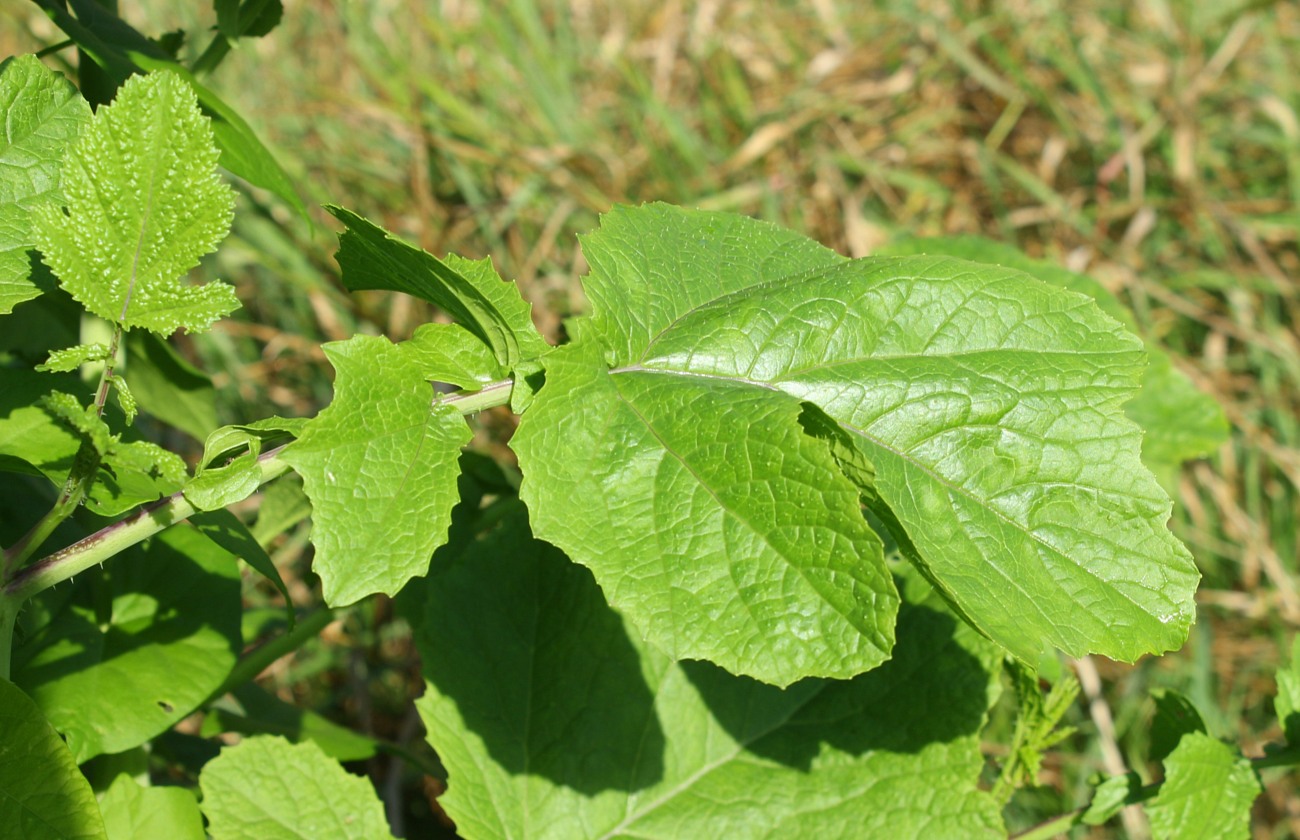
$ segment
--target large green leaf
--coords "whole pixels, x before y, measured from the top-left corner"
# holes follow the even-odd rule
[[[0,66],[0,314],[10,313],[15,305],[40,295],[39,287],[29,278],[34,240],[31,229],[33,208],[42,203],[61,200],[60,171],[65,148],[74,141],[91,119],[90,107],[67,80],[46,68],[36,56],[27,55],[5,60]]]
[[[64,735],[78,763],[96,755],[129,749],[168,729],[199,706],[226,678],[242,645],[239,626],[240,586],[235,559],[192,528],[182,526],[167,530],[152,539],[145,550],[128,552],[116,558],[108,569],[81,574],[72,586],[49,590],[32,601],[19,620],[25,637],[14,653],[14,680],[37,701],[47,718]]]
[[[766,223],[728,213],[691,211],[665,204],[651,204],[636,208],[617,206],[601,218],[600,229],[579,238],[591,270],[582,283],[593,309],[590,319],[577,319],[571,326],[575,340],[581,340],[589,328],[608,344],[616,361],[635,359],[655,336],[691,309],[723,296],[761,283],[831,266],[846,258],[797,233]]]
[[[434,393],[417,358],[382,337],[358,336],[325,345],[325,353],[337,372],[334,400],[280,456],[300,474],[314,510],[312,539],[317,551],[312,566],[321,578],[326,601],[332,605],[349,604],[375,592],[395,593],[411,578],[425,573],[432,551],[445,540],[455,499],[460,449],[472,435],[457,409],[447,405],[432,406]]]
[[[1149,363],[1142,376],[1140,392],[1124,406],[1126,414],[1146,431],[1142,445],[1142,461],[1163,479],[1174,474],[1183,461],[1208,455],[1228,438],[1228,425],[1222,409],[1214,399],[1197,389],[1188,377],[1175,367],[1170,356],[1154,341],[1145,341]],[[899,255],[931,254],[950,256],[1019,269],[1044,282],[1092,297],[1103,311],[1131,330],[1136,330],[1136,323],[1131,313],[1112,293],[1092,278],[1072,272],[1050,262],[1030,258],[1010,246],[978,237],[944,238],[903,240],[881,249],[880,254]]]
[[[731,552],[718,543],[695,542],[682,560],[680,544],[660,542],[694,514],[700,485],[653,483],[659,450],[651,446],[639,468],[605,476],[595,496],[573,496],[594,445],[606,452],[624,445],[628,423],[606,424],[610,389],[621,395],[619,415],[677,410],[685,428],[693,411],[703,415],[694,447],[711,470],[726,460],[737,473],[761,476],[787,462],[759,444],[787,445],[752,426],[756,408],[794,399],[813,403],[842,426],[875,469],[876,493],[900,524],[912,558],[967,619],[1027,662],[1051,644],[1073,655],[1098,653],[1126,661],[1181,646],[1193,617],[1192,595],[1198,576],[1187,550],[1166,529],[1171,502],[1139,460],[1140,429],[1123,416],[1123,403],[1135,392],[1144,361],[1141,343],[1082,296],[1052,288],[1020,272],[954,260],[917,257],[840,261],[818,272],[752,279],[732,294],[693,294],[676,305],[643,306],[627,324],[597,307],[582,334],[586,343],[599,343],[613,367],[578,378],[562,368],[578,351],[563,355],[514,438],[537,533],[595,571],[597,580],[617,604],[633,598],[632,588],[607,573],[609,551],[627,551],[633,571],[728,564],[740,571],[764,565],[761,552]],[[680,224],[657,239],[648,227],[636,243],[618,241],[622,254],[587,253],[593,264],[617,259],[627,275],[601,275],[600,287],[621,282],[675,300],[673,288],[717,287],[717,266],[695,271],[698,261],[675,264],[675,286],[644,275],[658,255],[692,249],[717,222],[703,213],[697,237]],[[778,526],[801,501],[771,483],[756,492],[773,494],[768,520],[747,519],[760,533]],[[694,578],[641,573],[638,599],[666,599]],[[604,501],[650,495],[654,504],[638,518],[624,519]],[[778,597],[791,614],[818,608],[793,590]],[[800,563],[813,566],[818,543],[809,540]],[[834,486],[836,472],[827,470],[812,486]],[[723,392],[737,409],[708,408]],[[749,265],[724,248],[719,263]],[[628,616],[649,634],[646,618],[629,607]],[[608,525],[627,522],[636,528],[609,533]],[[646,439],[636,434],[625,440],[632,451]],[[721,428],[710,412],[731,420]]]
[[[209,123],[199,112],[193,91],[178,76],[166,72],[128,79],[112,105],[102,107],[64,159],[63,186],[66,209],[50,203],[35,208],[35,241],[64,287],[93,314],[129,328],[141,327],[166,335],[178,329],[201,330],[239,305],[231,286],[217,282],[199,286],[186,285],[179,278],[217,245],[228,231],[233,211],[233,192],[216,174],[217,153]]]
[[[656,838],[1001,837],[1001,821],[994,800],[976,787],[982,764],[977,737],[995,689],[996,649],[946,612],[937,599],[903,608],[898,646],[890,663],[850,681],[806,680],[783,690],[726,672],[706,662],[674,662],[639,640],[637,632],[608,606],[587,570],[570,563],[554,548],[530,538],[523,516],[513,516],[459,556],[438,555],[415,626],[428,687],[417,706],[450,777],[441,802],[465,838]]]
[[[194,793],[181,787],[143,787],[127,775],[119,775],[104,793],[100,806],[103,815],[108,840],[139,840],[143,838],[156,838],[170,840],[204,840],[205,836],[202,817]]]
[[[105,840],[105,829],[91,788],[68,749],[34,702],[13,683],[0,678],[0,836],[28,840]]]
[[[202,809],[209,822],[208,830],[213,840],[321,840],[389,840],[390,836],[382,806],[368,781],[348,773],[310,741],[294,745],[280,737],[253,737],[226,749],[204,767],[199,780],[203,793]]]
[[[1156,838],[1175,840],[1247,840],[1250,836],[1250,810],[1263,788],[1251,763],[1231,747],[1203,733],[1193,732],[1184,736],[1177,747],[1164,761],[1165,779],[1157,796],[1147,807],[1153,834]]]
[[[806,435],[799,422],[800,400],[724,379],[698,380],[639,372],[612,374],[604,369],[597,348],[582,343],[558,350],[548,358],[546,389],[526,415],[515,445],[525,477],[521,494],[533,510],[539,535],[567,549],[594,571],[611,604],[635,621],[646,638],[674,658],[704,658],[735,672],[784,686],[808,675],[848,678],[877,666],[889,657],[898,599],[883,560],[881,542],[861,515],[858,487],[841,474],[825,442]]]
[[[377,289],[403,292],[434,304],[447,312],[458,323],[490,348],[499,365],[508,371],[535,359],[549,348],[531,321],[531,306],[521,298],[517,287],[502,281],[488,259],[473,261],[451,255],[442,260],[397,238],[365,219],[341,207],[327,206],[328,210],[348,228],[339,237],[340,249],[337,255],[344,285],[351,291]]]

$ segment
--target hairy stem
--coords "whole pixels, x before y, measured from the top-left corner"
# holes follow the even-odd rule
[[[121,551],[170,526],[184,520],[196,512],[197,508],[186,499],[180,491],[169,497],[142,509],[136,513],[44,558],[19,572],[0,589],[0,598],[23,600],[92,566],[103,562]],[[259,484],[263,484],[287,472],[290,467],[277,457],[284,448],[280,447],[259,456],[258,463],[261,473]]]

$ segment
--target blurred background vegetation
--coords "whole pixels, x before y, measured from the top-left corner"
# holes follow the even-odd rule
[[[1251,756],[1280,734],[1272,713],[1273,668],[1299,625],[1300,502],[1300,6],[1287,2],[1164,0],[1109,2],[927,0],[893,3],[733,0],[369,0],[286,0],[282,24],[264,40],[243,42],[208,80],[274,150],[308,204],[341,203],[438,254],[491,255],[504,276],[518,280],[544,333],[561,341],[563,318],[584,308],[578,277],[586,270],[575,237],[613,203],[657,200],[755,215],[799,230],[846,254],[860,257],[901,236],[979,233],[1094,276],[1131,306],[1145,335],[1170,350],[1179,368],[1222,403],[1233,428],[1231,440],[1211,458],[1188,465],[1177,480],[1174,528],[1193,550],[1203,572],[1198,624],[1183,652],[1129,667],[1098,660],[1084,665],[1099,675],[1071,717],[1081,731],[1045,768],[1040,789],[1019,793],[1007,815],[1012,829],[1085,802],[1089,774],[1125,763],[1142,770],[1153,688],[1185,691],[1207,713],[1213,734],[1234,740]],[[205,270],[236,284],[246,309],[183,349],[216,376],[224,422],[313,413],[330,400],[330,376],[318,343],[368,330],[400,339],[434,315],[412,300],[375,294],[347,297],[337,282],[331,220],[316,208],[310,224],[267,193],[246,189],[231,238]],[[410,639],[377,601],[328,628],[322,640],[275,667],[265,678],[285,698],[324,710],[339,721],[401,741],[421,740],[409,701],[422,689]],[[201,34],[215,23],[210,2],[121,1],[120,15],[151,36],[178,29]],[[1300,800],[1293,778],[1266,774],[1267,794],[1256,804],[1256,838],[1300,836]],[[0,54],[28,52],[63,40],[35,6],[9,3],[0,12]],[[434,817],[389,765],[369,767],[387,797],[419,800],[404,806],[412,826]],[[300,605],[314,600],[300,536],[280,544],[276,560],[299,571],[294,583]],[[509,414],[483,416],[480,443],[508,460]],[[275,597],[250,581],[249,601],[269,604]],[[65,49],[46,57],[53,65],[76,58]],[[192,59],[205,35],[180,48]]]

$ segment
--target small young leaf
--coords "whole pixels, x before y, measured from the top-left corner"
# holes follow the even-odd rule
[[[213,840],[319,840],[324,837],[340,840],[391,840],[382,805],[368,780],[348,773],[310,741],[294,745],[279,737],[252,737],[224,750],[204,767],[199,780],[203,792],[202,809],[209,822],[208,830]]]
[[[119,407],[122,411],[128,425],[133,423],[138,411],[138,405],[125,380],[122,376],[114,374],[109,380],[117,399]]]
[[[296,437],[306,428],[307,420],[272,417],[251,424],[226,426],[212,432],[206,439],[202,458],[193,476],[184,487],[185,498],[201,510],[217,510],[246,498],[258,489],[263,477],[257,461],[265,441]],[[228,456],[237,450],[239,454],[217,463],[218,456]]]
[[[93,793],[68,748],[31,698],[8,680],[0,679],[0,732],[4,735],[0,749],[0,814],[0,837],[31,840],[106,840],[104,825]]]
[[[29,276],[36,241],[32,233],[33,208],[43,203],[59,203],[62,198],[60,176],[64,152],[91,121],[91,108],[66,79],[45,67],[36,56],[28,55],[6,59],[0,66],[0,314],[10,313],[18,303],[37,297],[41,292]]]
[[[488,260],[472,261],[452,255],[443,261],[397,238],[365,219],[341,207],[327,205],[326,209],[348,227],[339,237],[340,249],[337,255],[344,285],[351,291],[377,289],[404,292],[439,306],[487,346],[501,367],[510,371],[520,363],[536,359],[550,348],[532,323],[530,305],[522,299],[516,286],[503,282]]]
[[[44,372],[71,372],[76,370],[82,365],[87,363],[107,360],[109,352],[108,346],[100,343],[78,345],[73,347],[51,351],[46,362],[35,366],[36,370]]]
[[[411,338],[400,345],[409,357],[421,367],[425,380],[451,384],[470,391],[477,390],[488,384],[505,378],[510,372],[495,359],[487,345],[458,324],[427,323],[417,328]]]
[[[1250,840],[1250,812],[1255,799],[1262,793],[1261,783],[1251,763],[1231,747],[1203,733],[1193,732],[1186,735],[1164,762],[1165,779],[1157,796],[1146,806],[1153,834],[1157,838],[1221,840]]]
[[[1130,772],[1126,774],[1108,777],[1096,787],[1093,797],[1082,817],[1082,822],[1087,825],[1099,826],[1110,820],[1122,810],[1128,797],[1140,789],[1141,781],[1136,772]]]
[[[457,410],[447,405],[432,406],[433,392],[418,361],[383,337],[359,336],[323,346],[337,373],[334,402],[309,423],[297,441],[286,448],[282,457],[301,475],[314,509],[312,539],[317,551],[312,568],[321,577],[325,600],[333,606],[349,604],[375,592],[395,593],[412,577],[425,574],[432,551],[445,540],[455,499],[460,447],[468,442],[472,433]]]
[[[983,763],[978,735],[995,686],[996,649],[932,600],[907,606],[899,614],[899,640],[892,661],[851,681],[805,680],[783,690],[729,674],[705,662],[673,662],[651,646],[607,604],[588,571],[569,562],[554,548],[530,537],[518,510],[459,556],[443,551],[435,560],[415,627],[428,690],[417,704],[433,745],[449,771],[448,792],[439,799],[466,838],[639,837],[647,840],[858,837],[923,838],[1004,836],[998,808],[976,785]]]
[[[205,836],[202,817],[194,793],[179,787],[143,787],[127,775],[119,775],[109,787],[100,801],[108,840],[137,840],[141,838],[165,838],[169,840],[204,840]]]
[[[35,239],[63,286],[92,313],[127,328],[142,327],[164,335],[181,328],[200,331],[239,306],[231,286],[217,282],[201,286],[185,285],[179,278],[218,244],[228,231],[233,210],[233,191],[219,179],[215,169],[218,155],[208,121],[199,112],[195,96],[183,80],[168,72],[127,80],[113,104],[102,108],[65,158],[62,180],[67,211],[48,203],[35,209]]]

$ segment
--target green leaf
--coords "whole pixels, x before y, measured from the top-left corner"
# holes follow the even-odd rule
[[[600,229],[579,238],[590,269],[582,284],[592,308],[591,318],[575,319],[569,330],[577,342],[590,332],[600,336],[612,351],[611,364],[625,363],[639,356],[657,333],[672,325],[680,316],[719,297],[777,279],[832,266],[846,258],[797,233],[767,223],[728,213],[694,211],[659,203],[634,208],[617,206],[601,217]]]
[[[233,709],[223,701],[205,716],[201,734],[210,737],[225,732],[235,732],[245,735],[268,734],[282,736],[295,743],[311,741],[330,757],[341,762],[365,760],[377,755],[378,745],[375,740],[334,723],[321,715],[285,702],[254,683],[248,683],[233,690],[235,703]]]
[[[1292,642],[1290,662],[1279,668],[1276,675],[1277,685],[1277,695],[1275,701],[1275,710],[1280,724],[1283,728],[1287,742],[1294,746],[1300,746],[1300,634]]]
[[[1081,818],[1082,822],[1087,825],[1099,826],[1113,818],[1124,808],[1129,797],[1137,793],[1141,786],[1141,780],[1134,771],[1126,774],[1108,777],[1097,787],[1090,803]]]
[[[170,840],[204,840],[205,835],[201,812],[193,793],[181,787],[143,787],[128,776],[118,776],[100,800],[108,840],[137,840],[141,838],[166,838]]]
[[[488,384],[505,378],[510,372],[496,360],[487,346],[470,332],[456,324],[427,323],[418,327],[410,339],[401,344],[404,351],[422,368],[424,377],[428,381],[449,383],[470,391],[478,390]]]
[[[218,29],[224,36],[232,41],[241,37],[261,37],[267,34],[278,25],[283,15],[283,7],[280,0],[223,0],[215,0],[214,5],[217,16]]]
[[[996,649],[948,614],[937,599],[902,609],[898,646],[890,663],[850,681],[806,680],[783,690],[698,662],[674,662],[640,640],[637,631],[610,609],[588,572],[530,535],[518,514],[459,556],[439,555],[430,575],[416,633],[428,689],[417,704],[433,745],[449,772],[448,792],[439,799],[466,838],[640,837],[646,838],[1003,837],[998,807],[976,787],[982,764],[977,737],[996,689]]]
[[[35,239],[32,232],[32,214],[37,205],[61,201],[60,175],[64,152],[91,121],[90,107],[65,78],[46,68],[36,56],[26,55],[5,60],[0,66],[0,314],[10,313],[18,303],[37,297],[41,292],[30,277]]]
[[[190,523],[214,543],[242,560],[272,583],[284,599],[287,624],[290,630],[295,626],[296,618],[292,599],[286,585],[272,559],[238,518],[228,510],[199,511],[188,519]]]
[[[1149,760],[1159,762],[1164,761],[1168,755],[1174,751],[1185,735],[1195,732],[1207,734],[1207,728],[1199,712],[1189,698],[1176,691],[1166,689],[1153,692],[1153,698],[1156,708],[1150,729]]]
[[[193,91],[175,74],[159,73],[127,80],[112,105],[103,107],[64,159],[63,184],[67,212],[54,205],[41,205],[35,212],[35,237],[38,246],[65,288],[92,313],[128,328],[141,327],[166,335],[178,329],[201,330],[239,306],[232,287],[216,282],[200,286],[186,285],[178,279],[221,241],[230,227],[234,195],[215,173],[217,153],[208,121],[199,113]]]
[[[171,61],[156,58],[133,52],[130,59],[141,69],[154,72],[164,71],[174,73],[182,77],[196,95],[206,116],[210,117],[214,139],[221,152],[219,163],[225,169],[256,186],[268,190],[282,199],[307,223],[311,221],[307,208],[288,174],[239,113],[214,92],[203,85],[184,67]]]
[[[188,69],[177,63],[167,51],[131,27],[95,0],[69,0],[77,16],[70,15],[61,0],[35,0],[36,4],[119,86],[138,71],[169,71],[185,79],[212,120],[214,137],[222,152],[220,163],[227,170],[254,185],[270,190],[291,205],[304,220],[309,220],[306,208],[282,167],[238,113],[212,92],[199,83]]]
[[[1203,733],[1195,732],[1187,734],[1164,762],[1166,776],[1158,794],[1146,807],[1154,837],[1181,840],[1226,840],[1250,838],[1250,811],[1254,801],[1262,792],[1260,781],[1251,763],[1232,748]]]
[[[280,737],[253,737],[223,751],[204,767],[199,780],[203,793],[202,809],[209,822],[208,830],[213,840],[242,840],[247,837],[262,840],[374,840],[391,838],[381,803],[367,780],[351,775],[310,741],[294,745]]]
[[[174,527],[151,539],[146,550],[133,550],[118,556],[106,571],[83,573],[72,586],[41,593],[19,619],[27,635],[14,652],[14,681],[33,697],[53,725],[64,735],[77,761],[129,749],[163,732],[197,708],[226,678],[242,645],[239,626],[240,592],[238,572],[233,557],[190,527]]]
[[[432,404],[434,393],[417,361],[383,337],[360,336],[323,346],[336,374],[334,402],[308,424],[299,438],[281,455],[302,477],[314,511],[312,540],[317,550],[312,568],[321,577],[325,600],[332,606],[349,604],[378,591],[393,595],[412,577],[425,574],[433,550],[445,540],[455,499],[460,447],[468,442],[472,433],[455,407]]]
[[[225,426],[212,432],[206,439],[203,455],[194,475],[184,487],[185,498],[201,510],[217,510],[247,498],[261,486],[262,474],[258,462],[265,441],[296,437],[306,428],[307,420],[272,417],[249,424]],[[220,463],[216,463],[220,456],[229,456],[235,451],[240,452]]]
[[[860,512],[858,487],[842,475],[825,441],[808,436],[799,421],[803,409],[798,399],[736,382],[670,377],[636,371],[608,374],[592,345],[570,345],[547,357],[547,382],[512,442],[525,477],[520,493],[532,512],[538,536],[560,547],[592,570],[612,606],[626,613],[648,640],[673,658],[704,658],[735,672],[784,686],[806,676],[849,677],[878,666],[890,656],[898,597],[885,566],[881,543]]]
[[[69,372],[76,371],[81,365],[91,362],[100,362],[108,360],[109,350],[108,346],[98,343],[78,345],[58,350],[51,351],[46,362],[35,366],[36,370],[44,372]]]
[[[0,795],[0,837],[35,840],[106,840],[105,829],[93,792],[69,750],[32,700],[13,683],[0,679]]]
[[[203,440],[218,424],[214,389],[211,378],[182,358],[168,342],[146,331],[131,331],[125,337],[126,363],[123,369],[130,378],[132,389],[143,411],[199,440]]]
[[[1146,431],[1142,445],[1142,456],[1145,464],[1163,478],[1174,474],[1183,461],[1209,455],[1228,438],[1228,425],[1222,409],[1214,399],[1197,389],[1188,377],[1174,367],[1171,357],[1153,341],[1145,341],[1149,363],[1142,376],[1140,392],[1125,406],[1125,414]],[[1096,301],[1100,309],[1132,331],[1137,331],[1136,323],[1131,313],[1112,293],[1092,278],[1069,271],[1051,262],[1032,259],[1010,246],[978,237],[943,238],[902,240],[883,249],[878,253],[898,255],[927,254],[944,255],[1019,269],[1051,285],[1088,295]]]
[[[694,296],[674,308],[650,307],[651,321],[627,324],[591,316],[603,330],[585,334],[608,347],[645,348],[633,358],[614,351],[612,377],[684,404],[692,388],[700,399],[725,384],[812,402],[856,437],[875,468],[878,494],[904,528],[925,573],[963,614],[1025,662],[1035,662],[1048,644],[1075,656],[1094,652],[1126,661],[1181,646],[1194,615],[1192,596],[1199,576],[1188,552],[1167,530],[1171,501],[1138,459],[1141,431],[1121,413],[1123,404],[1135,392],[1144,360],[1141,344],[1084,297],[1055,289],[1020,272],[948,259],[919,257],[854,260],[811,274],[768,280],[700,304]],[[559,476],[591,441],[579,427],[594,421],[583,413],[530,431],[528,418],[546,402],[549,381],[514,439],[518,448],[534,447],[533,473]],[[653,256],[691,247],[680,230],[657,241],[647,230],[633,254],[589,253],[587,259],[654,265]],[[563,503],[542,487],[530,499],[539,536],[548,539]],[[658,520],[663,528],[690,503],[681,493],[657,499]],[[674,287],[715,286],[713,267],[695,274],[682,264]],[[565,516],[587,518],[598,533],[604,516],[596,506],[591,513],[571,509]],[[592,563],[588,547],[557,542],[579,562]],[[706,214],[698,224],[705,232],[714,220]],[[560,388],[551,399],[571,402]],[[787,610],[804,608],[791,598]]]
[[[498,364],[507,370],[537,358],[550,348],[531,322],[531,306],[521,298],[517,287],[504,282],[493,268],[489,259],[474,261],[451,255],[441,260],[397,238],[365,219],[341,207],[327,205],[326,209],[348,227],[339,237],[340,249],[337,255],[344,285],[351,291],[374,289],[403,292],[434,304],[447,312],[459,325],[468,330],[490,348]]]

